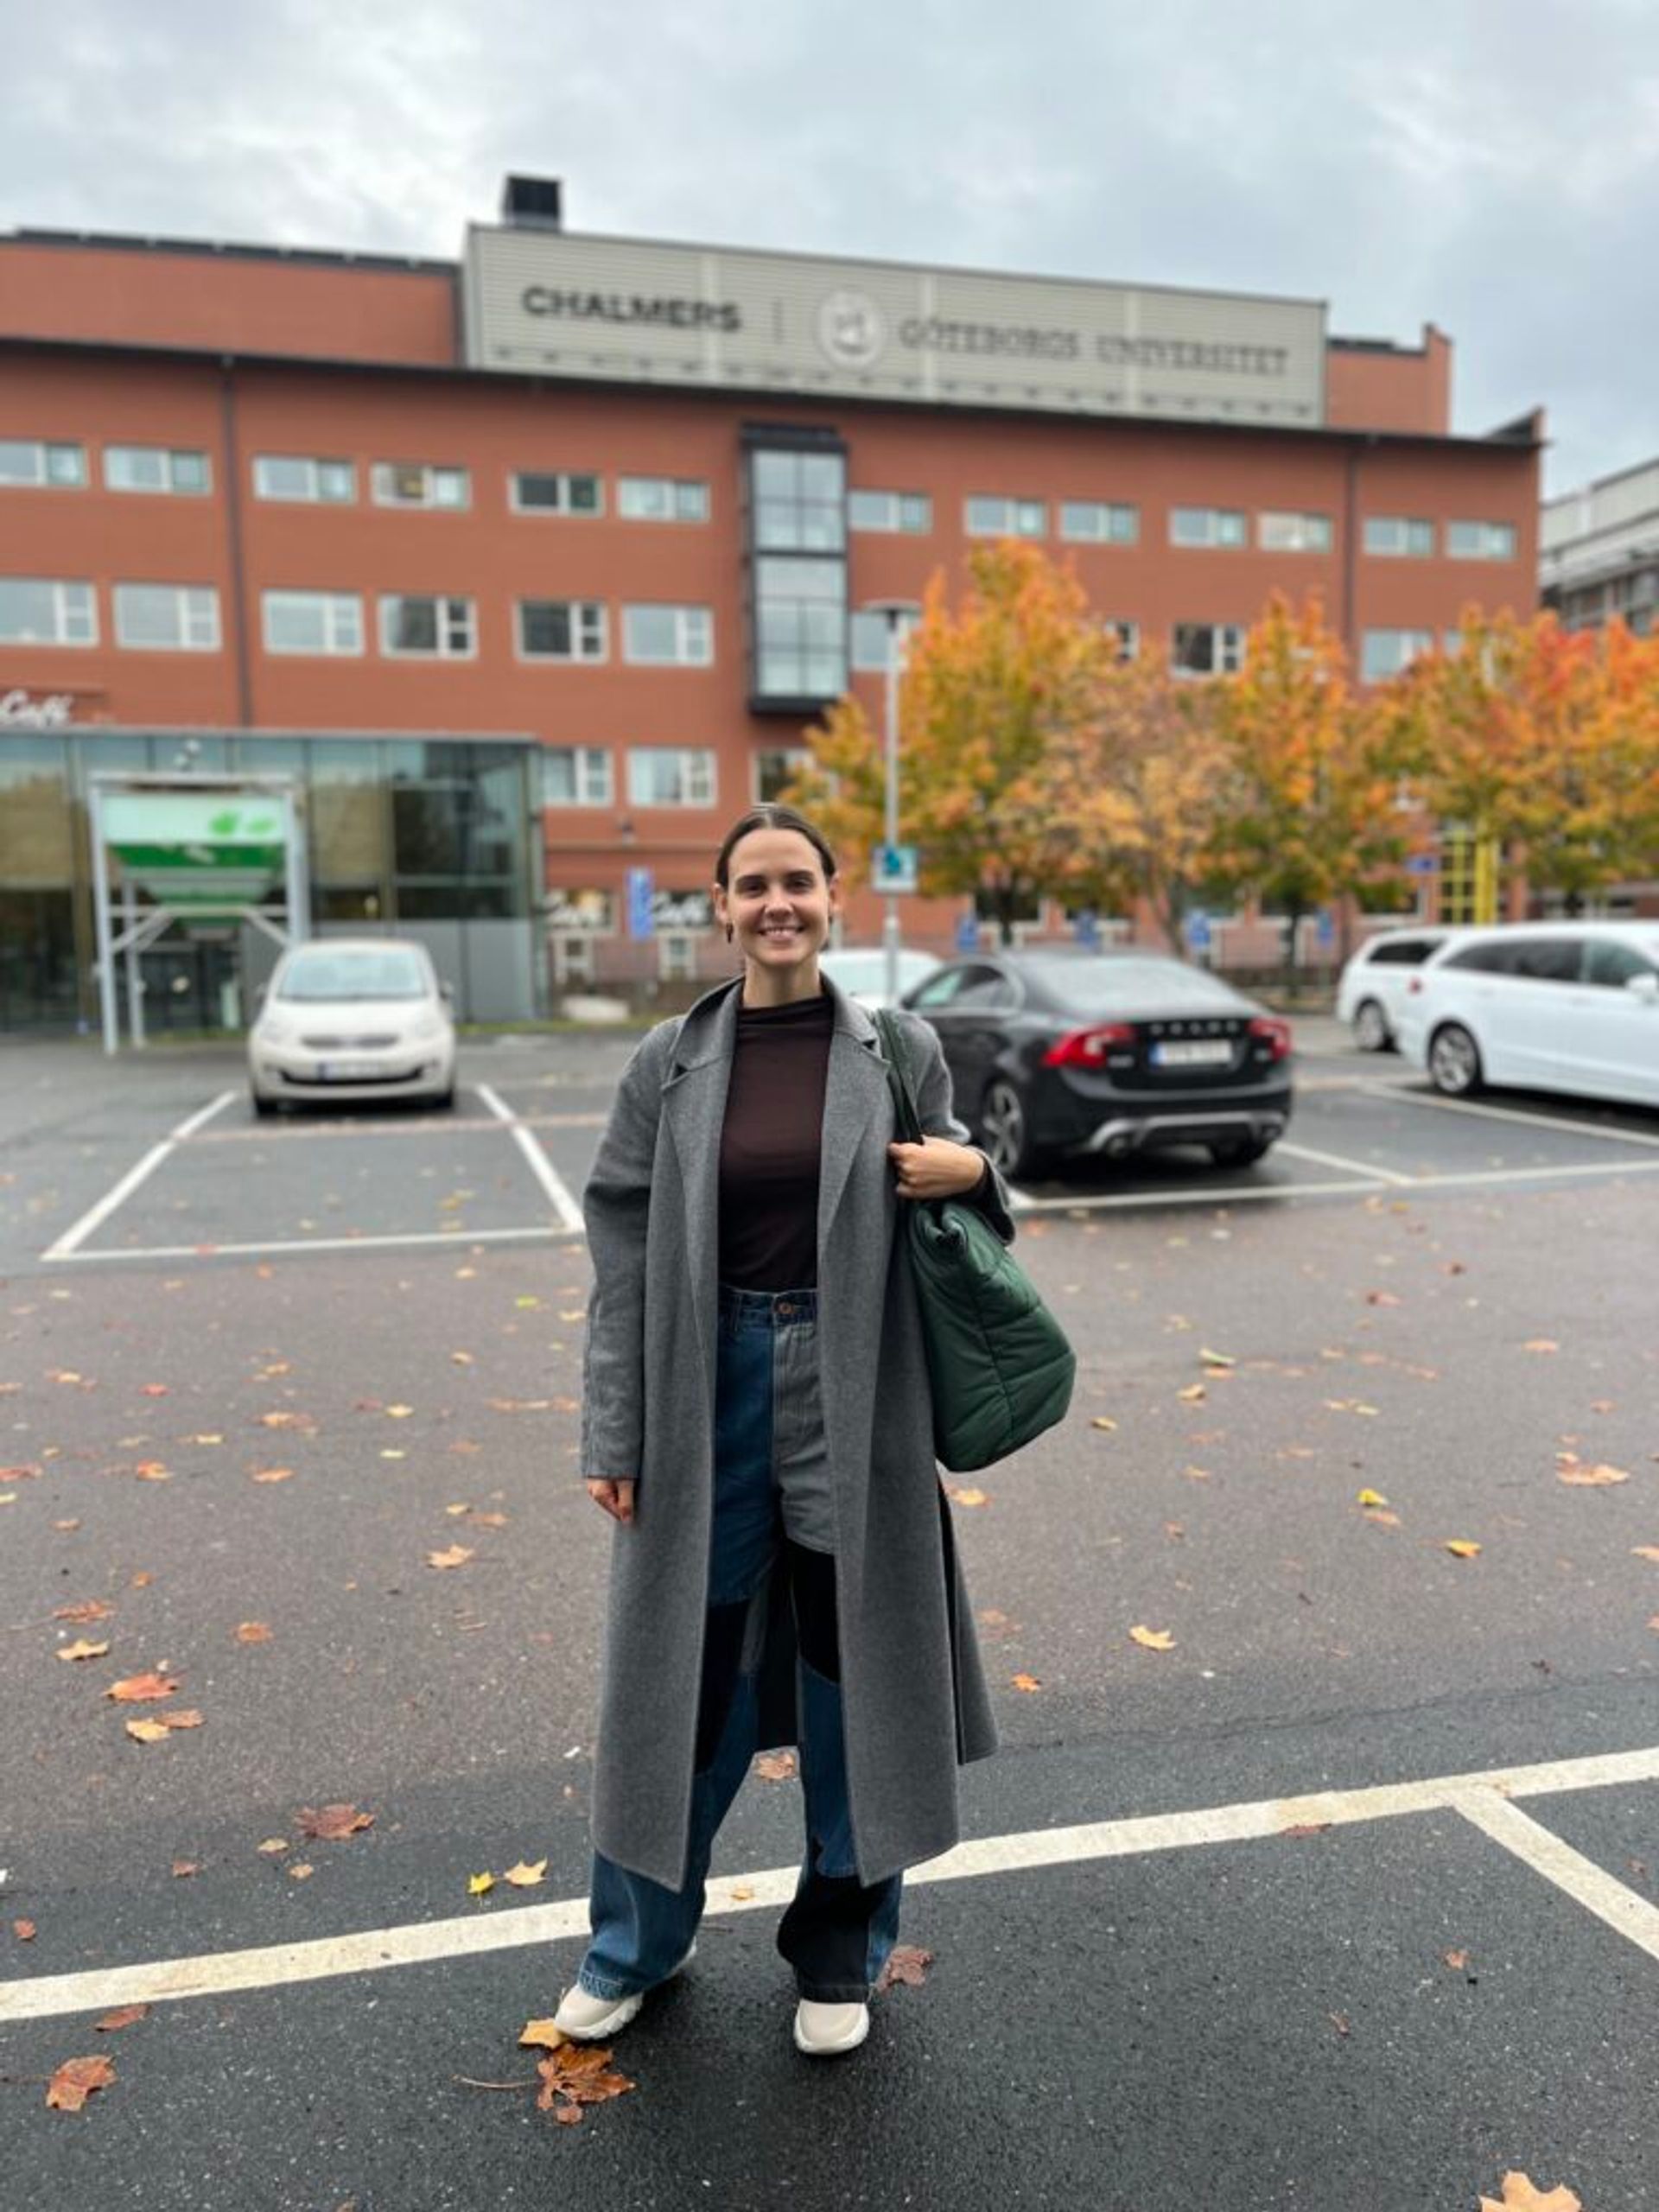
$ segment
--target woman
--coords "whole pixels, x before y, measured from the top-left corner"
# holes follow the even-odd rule
[[[931,1029],[907,1016],[925,1143],[894,1144],[892,1103],[874,1023],[819,974],[818,957],[842,899],[834,856],[821,832],[791,809],[762,804],[732,826],[716,861],[714,903],[743,972],[646,1036],[626,1068],[583,1200],[594,1275],[588,1338],[582,1465],[590,1495],[616,1522],[595,1782],[591,1944],[556,2020],[575,2039],[609,2039],[691,1955],[714,1836],[759,1746],[798,1745],[808,1834],[800,1883],[777,1938],[798,1979],[797,2047],[815,2056],[851,2050],[868,2032],[868,1996],[896,1937],[903,1868],[947,1850],[957,1838],[957,1768],[995,1749],[995,1731],[931,1445],[931,1408],[916,1303],[895,1222],[898,1202],[973,1198],[1007,1239],[1013,1230],[998,1178],[950,1115],[949,1080]]]

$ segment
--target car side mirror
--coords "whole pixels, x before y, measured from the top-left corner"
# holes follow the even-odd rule
[[[454,1003],[454,986],[448,981],[441,981],[438,987],[441,997],[447,1003]]]
[[[1649,1004],[1659,1002],[1659,974],[1648,972],[1636,974],[1627,979],[1624,988]]]

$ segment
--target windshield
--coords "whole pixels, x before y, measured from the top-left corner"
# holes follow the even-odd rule
[[[414,1000],[430,995],[430,987],[420,956],[404,946],[370,950],[307,950],[294,958],[284,974],[276,995],[282,999],[310,1002],[367,1000]]]
[[[1175,1008],[1187,1004],[1211,1009],[1240,1003],[1231,988],[1208,973],[1184,966],[1178,962],[1152,957],[1050,958],[1028,954],[1026,963],[1037,982],[1065,1010],[1085,1014],[1107,1011],[1115,1004],[1158,1002]]]

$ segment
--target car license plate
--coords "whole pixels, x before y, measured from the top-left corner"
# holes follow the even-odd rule
[[[1182,1067],[1214,1065],[1230,1063],[1233,1057],[1233,1046],[1224,1039],[1156,1043],[1152,1046],[1151,1060],[1154,1066]]]
[[[316,1071],[317,1080],[323,1082],[348,1082],[372,1078],[378,1071],[372,1064],[346,1060],[325,1060],[318,1062]]]

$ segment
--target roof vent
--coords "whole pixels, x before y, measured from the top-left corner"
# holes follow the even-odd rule
[[[562,232],[562,180],[511,175],[505,179],[501,206],[502,222],[510,227]]]

